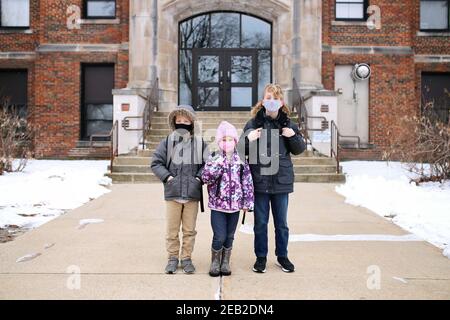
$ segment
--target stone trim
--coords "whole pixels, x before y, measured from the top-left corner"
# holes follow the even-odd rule
[[[413,49],[408,46],[338,46],[322,45],[322,52],[330,52],[334,54],[385,54],[406,55],[410,55],[414,54]]]
[[[13,28],[0,28],[0,34],[33,34],[34,32],[34,30],[32,29],[23,29],[17,28],[19,29]]]
[[[331,25],[334,26],[362,26],[367,27],[367,22],[365,21],[341,21],[333,20],[332,22],[331,20]]]
[[[128,50],[128,43],[123,43],[121,44],[42,44],[37,48],[37,52],[96,52],[117,52],[121,50]]]
[[[450,32],[432,32],[418,31],[416,35],[419,37],[450,37]]]
[[[120,24],[120,19],[118,18],[114,19],[80,19],[79,22],[81,24],[87,25],[92,24],[96,25],[107,24]]]
[[[415,55],[414,60],[415,63],[449,63],[450,61],[450,55]]]
[[[35,59],[36,57],[36,53],[34,52],[0,52],[0,59]]]

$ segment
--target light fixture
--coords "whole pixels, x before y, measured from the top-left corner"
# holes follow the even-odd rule
[[[367,80],[370,78],[371,74],[371,69],[369,65],[365,63],[358,63],[360,64],[355,64],[352,71],[352,78],[355,80]]]

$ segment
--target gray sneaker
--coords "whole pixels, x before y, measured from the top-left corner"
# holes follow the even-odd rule
[[[174,257],[170,257],[168,261],[168,263],[165,269],[165,273],[168,274],[175,274],[177,271],[177,269],[179,262],[178,258]]]
[[[195,268],[193,264],[191,259],[189,258],[181,261],[181,266],[183,270],[183,272],[187,274],[191,274],[195,273]]]

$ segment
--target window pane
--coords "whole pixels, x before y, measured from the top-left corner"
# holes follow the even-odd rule
[[[29,27],[29,15],[30,11],[29,4],[29,0],[1,0],[1,23],[3,27]]]
[[[450,73],[430,74],[422,74],[422,108],[429,107],[436,117],[445,123],[449,123],[450,109]]]
[[[180,24],[180,36],[181,48],[205,48],[209,46],[210,36],[209,32],[210,22],[210,15],[203,15],[198,17],[188,20]]]
[[[87,7],[87,16],[90,17],[115,17],[115,1],[90,1],[88,0]]]
[[[270,51],[266,50],[260,50],[258,56],[258,99],[262,99],[264,93],[263,93],[265,86],[271,82],[271,60]]]
[[[240,82],[245,83],[252,83],[252,56],[231,56],[231,81],[234,83]]]
[[[447,1],[421,1],[420,22],[420,29],[448,29],[448,5]]]
[[[240,25],[239,20],[240,15],[233,13],[215,13],[211,15],[211,47],[216,48],[239,48],[240,33],[239,26]]]
[[[0,70],[0,97],[2,100],[6,98],[6,102],[10,105],[27,105],[27,70]]]
[[[336,6],[336,18],[347,19],[363,19],[364,17],[364,6],[361,2],[361,4],[357,3],[337,3]]]
[[[207,82],[218,82],[219,80],[219,57],[217,56],[208,56],[204,55],[206,56],[201,56],[199,57],[198,66],[198,81],[202,83]]]
[[[105,120],[112,121],[113,119],[113,105],[111,104],[102,104],[98,105],[90,104],[86,106],[86,114],[87,120]]]
[[[234,107],[251,107],[252,105],[252,88],[250,87],[232,87],[231,92],[231,106]]]
[[[85,103],[113,103],[112,89],[114,88],[114,66],[85,66],[84,71],[84,79]]]
[[[271,25],[264,21],[250,16],[242,15],[242,48],[270,48],[271,36]]]
[[[192,84],[192,50],[180,50],[180,64],[179,68],[180,84],[180,104],[185,104],[192,105],[192,94],[191,90]]]
[[[88,121],[86,124],[86,129],[87,137],[89,137],[94,134],[106,134],[110,132],[112,127],[113,122],[111,121]],[[96,138],[95,141],[100,141],[101,139]]]
[[[202,88],[198,88],[198,95],[199,107],[218,107],[219,105],[219,88],[217,87],[200,87]]]

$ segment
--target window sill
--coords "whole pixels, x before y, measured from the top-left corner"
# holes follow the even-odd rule
[[[340,20],[333,20],[331,23],[332,26],[367,26],[367,22],[365,21],[354,21],[348,20],[350,21]]]
[[[80,24],[85,25],[91,25],[89,24],[97,25],[106,24],[104,25],[116,24],[120,24],[120,19],[118,18],[114,18],[116,19],[81,19],[79,20]]]
[[[33,29],[21,28],[0,28],[0,34],[32,34],[34,33]]]
[[[426,31],[418,31],[417,34],[417,36],[422,37],[426,36],[441,37],[446,37],[450,36],[450,32],[446,31],[439,32],[433,31],[428,32]]]

